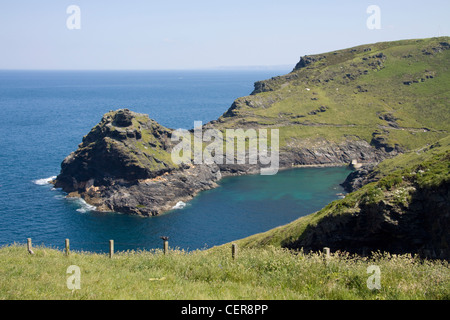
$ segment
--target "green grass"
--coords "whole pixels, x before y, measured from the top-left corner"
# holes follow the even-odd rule
[[[423,260],[407,255],[398,256],[378,253],[371,259],[333,253],[326,263],[322,254],[293,253],[287,250],[272,247],[260,248],[238,248],[237,258],[232,260],[230,247],[226,245],[203,251],[186,252],[172,249],[167,256],[158,250],[150,252],[145,251],[116,253],[112,259],[104,254],[73,252],[67,257],[62,251],[43,247],[33,248],[35,255],[29,255],[25,246],[14,245],[0,248],[0,299],[67,299],[72,300],[137,299],[187,299],[191,300],[210,299],[268,299],[272,300],[303,299],[450,299],[450,270],[447,262]],[[371,290],[367,288],[367,268],[370,264],[379,266],[381,273],[381,290]],[[71,290],[67,288],[67,269],[71,264],[80,267],[81,290]]]
[[[431,164],[435,169],[419,175],[418,182],[424,182],[426,178],[442,182],[450,172],[449,165],[449,160],[447,155],[450,151],[450,136],[446,137],[428,145],[429,146],[407,152],[390,159],[387,159],[378,164],[375,170],[375,176],[380,178],[397,172],[401,172],[405,170],[410,172],[420,170],[419,166],[425,166],[430,167]],[[407,172],[403,174],[409,174]]]

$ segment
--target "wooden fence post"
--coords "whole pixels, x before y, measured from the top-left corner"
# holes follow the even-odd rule
[[[165,242],[164,240],[164,253],[165,255],[168,254],[169,247],[167,239]]]
[[[109,257],[112,258],[114,254],[114,240],[109,240]]]
[[[163,240],[163,245],[164,255],[168,254],[169,248],[168,241],[169,237],[165,236],[164,236],[159,237]]]
[[[32,250],[32,242],[31,238],[27,238],[27,250],[29,254],[34,254],[34,252]]]
[[[65,239],[65,252],[66,256],[68,256],[70,252],[70,250],[69,239]]]
[[[232,245],[232,259],[234,260],[236,259],[237,251],[237,246],[234,242]]]
[[[329,259],[330,257],[330,248],[326,247],[324,247],[323,250],[324,256],[325,254],[325,259]]]

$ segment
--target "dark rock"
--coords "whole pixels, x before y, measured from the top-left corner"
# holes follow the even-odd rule
[[[123,109],[116,112],[113,122],[113,125],[119,127],[127,127],[132,125],[132,120],[133,116],[130,110],[126,109]]]
[[[390,155],[395,155],[404,152],[403,148],[396,144],[392,145],[389,141],[388,136],[389,133],[386,131],[382,132],[376,131],[372,134],[372,139],[370,144],[374,146],[375,148],[379,150],[383,150],[386,152],[392,154]]]
[[[298,70],[299,69],[304,68],[312,64],[325,58],[324,56],[319,57],[317,56],[303,56],[297,64],[294,69],[294,70]]]
[[[356,87],[358,90],[358,92],[368,92],[368,90],[359,85]]]
[[[374,175],[370,176],[374,171],[376,164],[372,163],[370,164],[365,164],[360,168],[355,170],[348,175],[346,179],[341,185],[347,192],[352,192],[357,190],[363,186],[371,182],[377,181],[377,179]]]
[[[376,149],[364,140],[347,140],[338,144],[330,142],[326,140],[319,140],[313,145],[303,146],[299,142],[299,146],[295,147],[291,147],[284,150],[280,151],[280,167],[286,167],[300,165],[346,165],[350,164],[352,160],[356,160],[360,163],[367,164],[378,163],[383,160],[392,156],[397,153],[392,154],[382,149]]]
[[[399,128],[399,126],[397,123],[398,118],[396,118],[393,114],[388,112],[389,113],[383,113],[379,114],[379,119],[386,121],[388,124],[390,126],[394,128]]]

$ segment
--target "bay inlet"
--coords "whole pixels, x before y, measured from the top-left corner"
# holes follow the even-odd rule
[[[160,236],[169,236],[170,247],[191,250],[207,248],[235,240],[288,223],[299,217],[316,211],[339,197],[343,190],[339,185],[351,171],[344,167],[320,168],[301,168],[281,171],[273,176],[254,175],[223,178],[218,188],[202,192],[191,201],[161,216],[145,218],[113,213],[100,212],[76,199],[68,199],[62,191],[53,189],[48,180],[58,174],[62,160],[76,148],[85,134],[110,110],[124,107],[146,114],[169,128],[189,128],[195,120],[207,122],[217,118],[228,109],[234,99],[249,94],[255,81],[286,73],[286,70],[274,71],[116,71],[0,71],[0,177],[0,246],[16,243],[26,243],[27,238],[33,238],[33,245],[44,245],[63,249],[65,238],[70,239],[71,250],[107,252],[109,239],[114,239],[116,250],[157,249],[163,248]]]

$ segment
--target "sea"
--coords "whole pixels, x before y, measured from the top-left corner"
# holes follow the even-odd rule
[[[116,71],[14,71],[2,70],[0,77],[0,246],[25,243],[30,237],[33,244],[60,249],[64,247],[65,239],[69,239],[71,250],[97,252],[108,252],[110,240],[114,240],[115,251],[162,249],[161,235],[169,237],[169,247],[189,251],[206,249],[259,233],[290,222],[302,216],[315,212],[339,197],[343,190],[339,185],[349,173],[349,169],[343,167],[321,168],[299,168],[280,171],[274,176],[253,175],[223,178],[217,188],[202,192],[189,203],[181,203],[170,211],[159,216],[146,218],[110,212],[99,212],[82,200],[67,198],[64,192],[51,186],[48,181],[58,175],[61,163],[67,155],[76,150],[82,139],[107,111],[123,108],[146,114],[166,127],[192,129],[195,121],[208,122],[217,118],[225,112],[236,98],[252,93],[254,82],[285,74],[291,70],[280,70]]]

